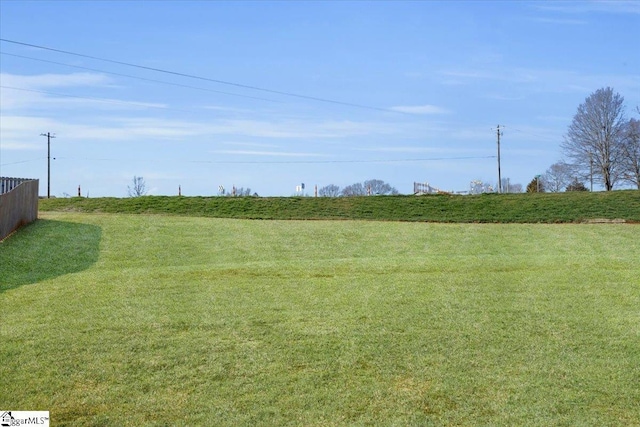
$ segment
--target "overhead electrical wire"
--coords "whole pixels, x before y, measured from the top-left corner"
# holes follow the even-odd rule
[[[403,114],[410,114],[401,111],[323,98],[276,90],[184,73],[175,71],[146,66],[59,49],[19,41],[0,38],[0,41],[94,60],[140,69],[231,86],[291,97],[358,108]],[[184,162],[195,163],[220,164],[315,164],[348,163],[396,163],[464,160],[491,159],[497,156],[470,156],[466,157],[417,158],[405,159],[355,160],[319,160],[297,161],[226,161],[204,160],[184,160]],[[276,100],[228,92],[153,79],[121,73],[114,72],[31,57],[4,52],[0,52],[4,55],[27,59],[107,74],[174,86],[266,101],[275,102],[281,102]],[[173,109],[165,106],[92,97],[86,97],[38,90],[6,86],[0,86],[2,88],[32,92],[124,105],[131,105],[150,108]],[[92,159],[84,158],[81,160],[108,161],[121,161],[121,159]],[[3,166],[33,161],[32,160],[3,164]],[[79,160],[75,158],[62,157],[58,159]]]
[[[271,89],[212,78],[147,66],[90,55],[65,50],[8,39],[0,38],[1,42],[8,43],[60,53],[119,65],[182,77],[211,82],[226,85],[269,93],[296,98],[357,108],[395,113],[400,114],[408,114],[408,113],[396,110],[359,104],[300,94],[290,92]]]
[[[473,157],[438,158],[397,159],[358,160],[321,160],[299,161],[209,161],[205,160],[195,161],[189,161],[195,163],[231,164],[319,164],[342,163],[400,163],[411,162],[434,161],[457,160],[466,160],[479,159],[494,158],[497,156]]]
[[[359,163],[396,163],[419,162],[441,161],[462,160],[471,160],[495,158],[497,156],[471,156],[467,157],[454,157],[406,159],[388,159],[366,160],[319,160],[279,161],[227,161],[205,160],[183,160],[171,159],[172,162],[213,164],[314,164]],[[107,161],[120,162],[124,159],[108,158],[86,158],[64,157],[56,157],[60,160],[76,160]],[[138,159],[141,161],[158,161],[149,159]],[[129,160],[136,160],[134,159],[126,159]]]
[[[227,95],[271,102],[282,102],[272,99],[252,96],[222,91],[206,88],[176,83],[153,79],[126,74],[107,71],[99,69],[69,64],[26,56],[8,53],[4,52],[0,52],[0,55],[10,56],[25,59],[58,65],[106,74],[129,78],[156,83],[191,89],[198,90]]]
[[[42,158],[28,160],[25,160],[7,163],[0,164],[0,166],[4,167],[5,166],[20,164],[29,163],[46,159],[46,157]]]
[[[548,140],[552,137],[548,136],[546,136],[546,137],[529,131],[525,131],[511,127],[510,129],[514,131],[522,133],[528,135],[534,136],[543,140]]]

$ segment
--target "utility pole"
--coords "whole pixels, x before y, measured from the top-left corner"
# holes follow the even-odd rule
[[[47,181],[47,198],[50,198],[50,158],[51,160],[50,151],[50,142],[52,138],[55,138],[55,135],[48,132],[48,133],[44,134],[44,133],[40,134],[40,136],[46,136],[48,141],[48,153],[47,158],[48,162]]]
[[[500,138],[501,136],[500,125],[497,125],[497,151],[498,173],[498,193],[502,193],[501,171],[500,150]]]

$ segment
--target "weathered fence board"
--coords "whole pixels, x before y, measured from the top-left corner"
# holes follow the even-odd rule
[[[21,226],[27,224],[36,220],[38,216],[38,202],[39,180],[12,178],[0,178],[0,240],[4,239],[15,230]]]

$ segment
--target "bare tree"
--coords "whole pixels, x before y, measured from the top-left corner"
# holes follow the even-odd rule
[[[347,197],[352,196],[375,195],[395,195],[399,194],[398,190],[381,180],[372,179],[363,182],[365,183],[355,183],[346,187],[341,191],[341,195]]]
[[[622,180],[636,186],[640,190],[640,120],[632,118],[627,123],[626,128],[621,163],[622,161]]]
[[[511,182],[510,178],[502,178],[501,180],[503,192],[506,193],[522,193],[523,189],[523,188],[522,184],[518,183],[511,183]]]
[[[604,186],[607,191],[611,191],[620,177],[621,166],[620,161],[624,136],[625,123],[624,114],[624,98],[608,86],[598,90],[585,99],[584,103],[579,106],[565,137],[562,147],[565,153],[582,177],[593,177]]]
[[[246,197],[251,195],[251,189],[249,188],[240,187],[238,188],[234,186],[231,192],[225,194],[229,197]]]
[[[550,192],[560,192],[564,190],[571,181],[573,169],[571,165],[563,161],[559,161],[551,165],[542,178],[546,190]]]
[[[516,184],[509,184],[508,189],[510,194],[511,193],[522,193],[523,191],[523,185],[519,183],[514,183]]]
[[[381,180],[376,179],[372,179],[364,182],[364,187],[367,195],[398,195],[398,190],[393,187],[389,184]]]
[[[318,192],[319,196],[324,197],[336,197],[340,196],[340,190],[339,186],[332,184],[319,188]]]
[[[134,176],[132,182],[132,186],[128,186],[128,193],[129,197],[139,197],[143,196],[147,194],[146,183],[143,177]]]
[[[366,191],[362,183],[356,183],[346,186],[341,192],[342,196],[348,197],[357,196],[362,196],[366,195]]]

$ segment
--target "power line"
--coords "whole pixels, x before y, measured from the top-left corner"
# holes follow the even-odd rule
[[[527,134],[544,140],[548,140],[552,138],[550,136],[546,136],[546,137],[529,131],[525,131],[511,127],[510,126],[510,130],[511,130],[525,134]],[[502,126],[505,127],[507,126]]]
[[[398,163],[419,162],[436,161],[469,160],[492,159],[497,156],[470,156],[468,157],[454,157],[432,158],[408,159],[385,159],[363,160],[317,160],[277,161],[228,161],[206,160],[180,160],[172,159],[171,162],[197,163],[210,164],[333,164],[356,163]],[[57,157],[58,160],[77,160],[100,161],[121,162],[126,159],[110,158],[85,158],[63,157]],[[135,160],[128,157],[126,160],[135,161],[158,161],[147,158]]]
[[[126,74],[107,71],[99,69],[75,65],[25,56],[3,52],[0,52],[0,55],[10,56],[25,59],[58,65],[106,74],[129,78],[156,83],[191,89],[198,90],[227,95],[259,100],[273,102],[282,102],[271,99],[222,91],[195,86],[176,83],[153,79]]]
[[[385,159],[363,160],[320,160],[298,161],[209,161],[205,160],[195,161],[190,162],[197,163],[229,164],[325,164],[348,163],[404,163],[411,162],[434,161],[459,160],[467,160],[480,159],[495,158],[495,156],[488,156],[484,157],[466,157],[444,158],[430,158],[408,159]]]
[[[45,158],[40,158],[28,160],[16,161],[17,162],[6,163],[0,164],[0,166],[7,166],[19,164],[29,163],[42,160]]]
[[[151,71],[188,78],[211,82],[221,84],[269,93],[309,100],[357,108],[403,114],[408,114],[395,110],[370,106],[305,95],[298,94],[291,92],[276,90],[211,78],[200,76],[169,70],[146,66],[84,54],[28,43],[1,38],[0,41],[8,43],[30,47],[64,54],[106,62]]]

